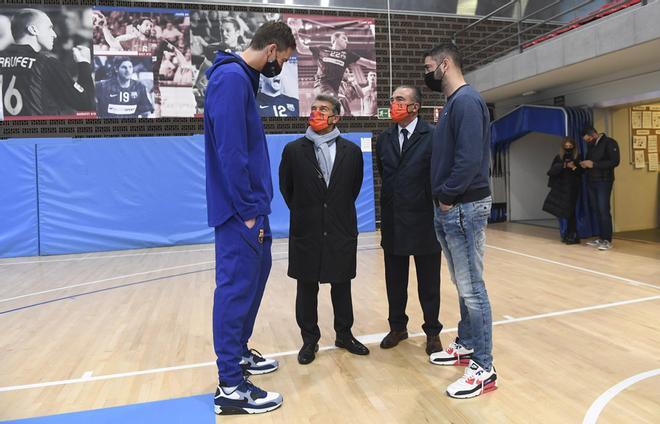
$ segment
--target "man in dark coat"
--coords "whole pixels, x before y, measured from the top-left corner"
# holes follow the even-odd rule
[[[596,247],[600,250],[609,250],[612,246],[612,221],[610,199],[614,181],[614,168],[618,166],[620,161],[620,156],[617,142],[603,133],[598,133],[592,126],[588,126],[582,131],[583,139],[588,145],[586,160],[580,161],[580,166],[586,170],[588,185],[590,205],[595,211],[598,218],[599,230],[599,238],[586,244]]]
[[[355,203],[361,188],[363,177],[363,162],[361,149],[353,143],[341,137],[336,125],[340,121],[341,107],[339,101],[332,96],[318,95],[312,105],[308,128],[305,136],[288,144],[284,149],[279,170],[280,190],[290,210],[289,255],[288,275],[297,280],[296,319],[301,331],[303,345],[298,356],[298,363],[309,364],[314,360],[320,337],[317,312],[319,283],[330,283],[332,303],[335,317],[336,346],[358,355],[367,355],[370,351],[352,336],[353,314],[350,280],[355,278],[358,229]]]
[[[417,116],[421,106],[421,92],[417,87],[400,86],[393,93],[390,112],[395,124],[378,137],[376,146],[377,164],[382,179],[381,194],[381,245],[384,251],[386,284],[389,308],[390,331],[382,341],[380,347],[386,349],[391,348],[408,337],[407,328],[408,317],[405,312],[406,307],[410,256],[414,256],[418,285],[418,294],[424,317],[423,329],[427,336],[426,351],[428,355],[442,350],[439,334],[443,325],[438,321],[440,302],[440,246],[435,235],[433,224],[434,213],[430,181],[431,139],[434,127]]]

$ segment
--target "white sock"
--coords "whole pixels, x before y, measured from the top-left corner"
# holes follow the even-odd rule
[[[220,389],[224,392],[222,393],[228,394],[233,392],[238,386],[220,386]]]

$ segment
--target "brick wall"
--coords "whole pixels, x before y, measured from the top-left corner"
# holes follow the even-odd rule
[[[422,87],[424,105],[430,106],[443,104],[443,100],[438,93],[433,93],[425,87],[423,79],[423,52],[439,42],[449,40],[454,32],[472,23],[474,19],[455,17],[440,17],[399,14],[392,14],[390,18],[392,49],[392,85],[409,84]],[[172,135],[186,135],[203,133],[202,118],[161,118],[157,119],[100,119],[49,121],[41,120],[0,122],[0,137],[88,137]],[[279,8],[278,13],[289,13],[339,16],[370,17],[376,20],[376,48],[379,107],[387,107],[390,94],[389,81],[389,53],[387,19],[386,13],[362,12],[345,12],[324,10],[307,10]],[[170,8],[196,10],[227,10],[265,12],[275,9],[261,7],[176,3],[153,3],[121,1],[64,0],[5,0],[4,4],[58,5],[56,4],[90,6],[97,5],[131,7]],[[390,122],[370,117],[345,117],[340,125],[340,129],[345,132],[367,131],[373,133],[375,138],[381,131],[389,126]],[[306,118],[267,118],[263,120],[267,134],[302,132],[306,127]],[[461,35],[457,41],[460,48],[472,45],[480,38],[505,27],[510,22],[496,21],[480,24]],[[518,41],[513,37],[498,46],[483,52],[467,61],[465,67],[468,71],[474,62],[494,52],[505,50]],[[546,25],[525,35],[527,40],[549,31]],[[374,164],[376,202],[378,206],[380,186],[380,179]],[[515,25],[494,36],[495,41],[506,37],[515,31]],[[462,53],[467,54],[481,49],[485,44],[479,43]],[[432,109],[423,109],[422,117],[430,121],[432,117]]]

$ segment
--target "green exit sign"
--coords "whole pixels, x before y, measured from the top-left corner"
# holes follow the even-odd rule
[[[377,118],[380,119],[385,120],[389,120],[390,118],[390,109],[388,108],[378,108],[377,112]]]

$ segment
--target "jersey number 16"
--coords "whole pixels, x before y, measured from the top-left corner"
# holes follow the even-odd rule
[[[6,92],[2,98],[3,105],[8,114],[13,115],[18,115],[21,111],[23,107],[23,102],[21,93],[15,88],[16,76],[14,75],[10,79]],[[3,78],[4,76],[0,74],[0,95],[3,85]]]

